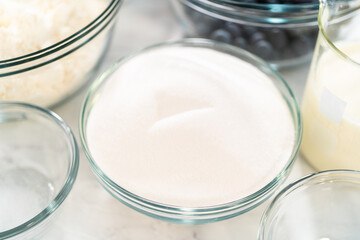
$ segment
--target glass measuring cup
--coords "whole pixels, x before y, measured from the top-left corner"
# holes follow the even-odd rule
[[[318,170],[337,169],[355,169],[360,170],[360,0],[322,0],[320,4],[319,18],[319,34],[314,54],[302,105],[302,110],[304,122],[304,131],[302,147],[302,152],[308,162]]]

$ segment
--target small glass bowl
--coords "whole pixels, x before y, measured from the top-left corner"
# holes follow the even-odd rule
[[[100,64],[106,53],[112,37],[113,27],[117,14],[123,0],[103,0],[105,10],[99,9],[99,15],[76,32],[70,36],[50,46],[35,52],[9,59],[0,59],[0,101],[19,101],[38,105],[44,107],[54,107],[73,95],[77,92],[88,82],[93,79],[98,69]],[[48,40],[44,38],[44,43]],[[62,15],[61,11],[58,15]]]
[[[264,213],[258,235],[258,240],[301,240],[306,239],[329,240],[334,240],[338,239],[347,240],[359,239],[360,233],[360,172],[351,170],[332,170],[309,175],[291,184],[282,190],[275,198]]]
[[[317,21],[317,16],[319,3],[306,1],[305,3],[287,4],[256,3],[256,1],[232,0],[172,0],[172,5],[184,29],[186,36],[206,38],[231,44],[249,51],[272,64],[275,68],[282,68],[294,66],[310,61],[315,44],[318,32]]]
[[[50,220],[54,215],[71,190],[77,175],[79,164],[79,153],[75,139],[70,129],[59,116],[54,113],[35,106],[21,103],[6,102],[0,104],[0,211],[0,239],[36,239],[44,233]]]
[[[102,74],[94,83],[89,91],[82,107],[79,126],[80,132],[81,142],[86,155],[91,164],[92,169],[100,184],[112,195],[117,199],[126,205],[142,213],[155,218],[176,223],[189,224],[199,224],[218,221],[234,217],[244,213],[254,208],[271,196],[281,183],[285,180],[289,173],[290,169],[297,154],[301,140],[302,132],[302,125],[298,105],[294,96],[291,90],[281,76],[276,72],[267,64],[257,57],[239,48],[226,44],[204,39],[187,39],[176,42],[159,44],[145,49],[119,61]],[[196,208],[192,208],[184,206],[173,206],[161,203],[155,202],[132,193],[113,182],[98,166],[95,159],[91,156],[91,152],[87,143],[87,121],[93,107],[96,102],[101,96],[101,90],[111,75],[127,61],[152,49],[168,47],[170,46],[194,47],[201,48],[208,48],[234,56],[256,66],[261,71],[272,80],[286,101],[293,119],[295,135],[293,151],[286,164],[279,174],[274,179],[261,189],[251,195],[233,202],[209,207]]]

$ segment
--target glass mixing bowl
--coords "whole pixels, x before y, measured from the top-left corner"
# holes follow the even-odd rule
[[[82,19],[84,22],[82,28],[76,30],[68,37],[49,46],[46,43],[51,40],[46,38],[58,34],[62,36],[62,31],[70,31],[71,21],[74,21],[73,16],[73,10],[65,9],[55,6],[50,11],[55,11],[49,20],[50,29],[44,29],[45,38],[42,34],[40,30],[41,43],[35,43],[46,46],[45,48],[38,46],[38,51],[6,59],[6,51],[21,52],[23,48],[25,49],[39,38],[38,24],[31,21],[42,21],[33,16],[29,17],[29,28],[34,24],[34,34],[31,29],[20,29],[27,39],[11,39],[12,31],[20,31],[16,28],[13,29],[5,23],[0,23],[9,28],[0,32],[0,37],[2,45],[0,48],[0,101],[19,101],[39,105],[45,107],[54,106],[75,93],[78,90],[87,82],[92,79],[98,68],[99,64],[103,58],[112,36],[112,28],[122,1],[120,0],[103,0],[105,4],[101,5],[105,9],[94,9],[99,15],[90,21],[85,23],[86,20]],[[21,20],[17,20],[18,16],[11,16],[10,20],[15,25],[25,24]],[[92,5],[93,0],[86,2],[89,6],[85,9],[92,9],[97,6]],[[65,27],[55,26],[51,26],[53,20],[59,22]],[[79,19],[87,14],[82,13],[78,17]],[[6,3],[9,8],[14,4]],[[5,56],[4,60],[1,56]]]
[[[186,36],[207,38],[231,44],[251,52],[278,68],[295,66],[310,60],[312,55],[316,40],[318,31],[317,22],[318,2],[303,1],[306,3],[290,4],[279,4],[257,3],[253,0],[172,0],[172,5],[184,29]]]
[[[302,134],[302,127],[299,109],[293,94],[280,75],[276,72],[267,64],[258,58],[243,50],[230,45],[202,39],[190,39],[172,43],[165,43],[148,48],[123,59],[116,63],[109,69],[102,74],[93,84],[86,98],[81,111],[80,123],[79,127],[82,145],[94,173],[101,185],[111,194],[117,199],[128,206],[142,213],[159,219],[177,223],[194,224],[212,222],[218,221],[230,218],[246,212],[256,207],[269,197],[287,177],[293,162],[298,152]],[[166,47],[168,46],[178,46],[202,48],[207,48],[228,54],[245,61],[255,66],[262,72],[271,79],[282,95],[288,106],[293,119],[295,135],[293,151],[286,164],[274,179],[261,189],[251,195],[233,202],[209,207],[194,208],[183,206],[171,206],[166,204],[155,202],[150,199],[146,199],[131,192],[114,182],[98,167],[97,160],[92,157],[91,152],[88,146],[87,125],[88,118],[91,113],[93,107],[101,96],[103,87],[114,72],[119,68],[127,61],[151,49]]]
[[[59,116],[44,109],[29,104],[6,102],[8,103],[0,103],[0,199],[0,239],[38,239],[46,230],[49,223],[71,190],[77,175],[79,164],[79,153],[75,139],[70,129]]]
[[[301,240],[305,239],[328,240],[334,240],[338,239],[347,240],[351,240],[358,239],[360,235],[360,172],[349,170],[332,170],[309,175],[291,184],[282,190],[275,198],[269,206],[264,214],[262,219],[258,237],[259,240]]]

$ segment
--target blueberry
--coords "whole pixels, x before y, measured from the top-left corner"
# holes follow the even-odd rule
[[[228,43],[230,43],[232,39],[231,36],[231,34],[227,31],[223,29],[219,29],[212,32],[212,33],[210,37],[212,40]]]
[[[271,57],[272,51],[272,47],[270,43],[268,41],[264,40],[259,40],[261,41],[256,42],[252,49],[254,54],[264,59],[269,59]]]
[[[277,28],[272,28],[267,34],[268,39],[272,46],[277,49],[281,49],[285,47],[288,43],[288,37],[284,30]]]
[[[254,44],[252,45],[257,44],[255,43],[262,40],[266,40],[266,38],[265,34],[259,31],[257,32],[256,32],[252,35],[250,36],[250,40],[251,44]]]
[[[253,34],[257,32],[257,29],[255,27],[251,26],[243,26],[243,29],[247,37],[249,37],[253,35]]]
[[[235,39],[233,43],[234,45],[243,49],[246,49],[247,47],[247,42],[245,38],[243,37],[239,37],[235,38]]]
[[[240,27],[236,24],[231,22],[226,22],[224,26],[224,29],[228,31],[228,32],[232,34],[233,37],[236,37],[241,35],[241,31]]]

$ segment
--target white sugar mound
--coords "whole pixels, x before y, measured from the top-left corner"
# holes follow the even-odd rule
[[[87,136],[90,151],[98,166],[116,183],[131,192],[145,198],[165,204],[190,207],[203,207],[227,203],[247,196],[259,190],[276,177],[285,166],[291,155],[295,137],[293,122],[288,108],[283,98],[270,79],[263,73],[250,64],[232,56],[213,50],[202,48],[171,46],[148,51],[124,63],[111,77],[105,85],[97,102],[94,106],[88,119]]]

